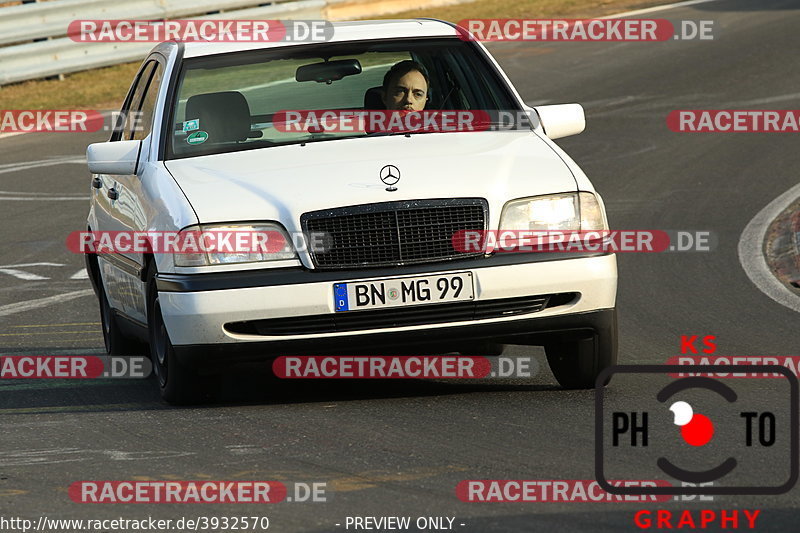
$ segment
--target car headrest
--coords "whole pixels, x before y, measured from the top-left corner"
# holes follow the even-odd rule
[[[385,106],[382,100],[381,95],[382,86],[376,86],[368,89],[364,96],[364,109],[371,110],[376,110],[385,109]]]
[[[195,95],[189,98],[186,104],[186,120],[199,119],[199,129],[208,133],[208,139],[212,142],[232,142],[245,140],[250,132],[251,126],[251,118],[249,106],[245,98],[239,91],[227,91]]]

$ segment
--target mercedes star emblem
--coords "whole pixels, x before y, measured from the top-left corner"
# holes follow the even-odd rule
[[[380,171],[380,178],[383,183],[387,185],[386,191],[392,192],[397,190],[397,188],[393,186],[400,181],[400,171],[396,166],[392,165],[385,165]]]

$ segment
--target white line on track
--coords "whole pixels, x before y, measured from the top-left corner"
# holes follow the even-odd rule
[[[69,279],[77,280],[82,279],[89,279],[88,273],[86,269],[82,268],[70,277]]]
[[[5,133],[0,133],[0,139],[5,138],[11,137],[24,134],[29,132],[7,132]]]
[[[60,263],[44,262],[37,262],[35,263],[26,263],[20,264],[4,265],[0,265],[0,268],[13,268],[20,267],[41,266],[54,266],[59,267],[65,265]]]
[[[686,7],[693,5],[708,3],[721,0],[688,0],[685,1],[642,9],[631,11],[600,17],[600,19],[607,19],[634,16],[666,10],[675,8]]]
[[[65,265],[59,263],[41,262],[39,263],[32,263],[12,265],[0,265],[0,273],[1,273],[13,276],[19,279],[28,280],[46,280],[51,278],[41,276],[33,273],[21,270],[19,269],[34,266],[51,266],[60,267]]]
[[[52,352],[48,350],[46,354],[41,349],[34,351],[12,351],[0,352],[0,356],[24,356],[47,355],[53,356],[70,355],[107,355],[106,350],[99,348],[83,348],[69,349],[55,348]],[[6,386],[8,382],[0,382],[0,386]]]
[[[0,164],[0,169],[5,168],[17,166],[21,164],[25,164],[42,162],[53,161],[59,161],[70,160],[75,158],[78,156],[66,155],[62,155],[58,156],[51,156],[40,160],[28,161],[20,163],[21,162],[4,163]]]
[[[51,201],[74,200],[78,200],[86,202],[90,200],[90,196],[82,197],[6,197],[0,196],[0,201]]]
[[[0,317],[2,317],[17,313],[61,303],[85,296],[94,295],[93,289],[83,289],[53,296],[23,302],[19,302],[0,306]]]
[[[3,165],[3,168],[0,168],[0,174],[4,173],[15,172],[35,168],[50,166],[65,164],[86,164],[86,158],[84,157],[72,156],[62,157],[63,158],[30,161],[26,161],[7,165]]]
[[[0,174],[15,172],[36,168],[66,164],[78,164],[85,165],[86,161],[85,157],[68,156],[57,156],[59,157],[46,159],[29,161],[0,165]],[[0,191],[0,201],[57,201],[76,200],[86,202],[91,198],[83,194],[67,196],[49,196],[45,193],[30,193],[19,191]]]
[[[800,196],[800,184],[799,183],[776,198],[760,211],[747,225],[742,233],[738,245],[738,252],[739,260],[745,272],[755,286],[774,301],[796,312],[800,312],[800,298],[784,285],[773,275],[768,266],[762,250],[767,230],[771,222],[794,201]]]

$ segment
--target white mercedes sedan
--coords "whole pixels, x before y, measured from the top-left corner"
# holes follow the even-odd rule
[[[211,376],[226,366],[242,362],[267,362],[280,355],[500,354],[506,344],[544,346],[549,364],[559,383],[566,388],[593,388],[598,372],[617,361],[616,255],[600,250],[507,251],[487,242],[492,232],[564,231],[587,232],[608,230],[603,201],[581,169],[552,141],[584,130],[584,113],[578,103],[528,108],[489,51],[448,23],[431,20],[337,22],[325,42],[201,43],[161,43],[145,59],[124,101],[121,119],[108,142],[92,144],[87,150],[92,196],[87,228],[90,232],[131,232],[154,239],[146,249],[116,249],[85,255],[100,307],[106,348],[110,354],[131,353],[148,344],[163,399],[174,404],[202,401]],[[259,233],[283,244],[254,250],[219,248],[176,252],[155,242],[159,236],[224,231]],[[463,246],[458,235],[481,235],[480,247]],[[420,119],[407,128],[388,125],[397,117]],[[453,127],[460,119],[480,116],[480,122]]]

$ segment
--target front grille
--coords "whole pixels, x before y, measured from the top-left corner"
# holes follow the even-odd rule
[[[453,235],[462,230],[485,230],[488,218],[488,204],[484,199],[463,199],[426,200],[370,204],[305,213],[301,217],[301,223],[307,234],[321,234],[325,236],[323,250],[312,250],[311,254],[315,267],[328,269],[397,265],[434,262],[482,255],[482,253],[469,253],[456,250],[453,246]]]
[[[534,313],[546,308],[571,303],[577,296],[576,292],[468,302],[425,305],[387,309],[292,317],[230,323],[225,325],[226,330],[235,334],[242,334],[274,336],[318,334],[398,327],[475,320],[497,318]]]

